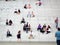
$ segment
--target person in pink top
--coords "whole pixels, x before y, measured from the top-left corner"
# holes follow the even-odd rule
[[[55,20],[56,28],[58,28],[58,16]]]

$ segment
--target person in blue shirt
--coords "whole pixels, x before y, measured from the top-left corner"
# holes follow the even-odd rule
[[[42,26],[41,28],[41,24],[39,24],[37,30],[40,30],[41,32]]]
[[[57,45],[60,45],[60,28],[57,28],[58,30],[55,34]]]

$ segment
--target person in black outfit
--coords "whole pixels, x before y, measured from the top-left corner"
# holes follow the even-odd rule
[[[9,20],[9,24],[11,27],[12,23],[12,20]]]
[[[28,33],[28,26],[29,26],[27,21],[26,28],[26,33]]]
[[[7,37],[13,36],[12,35],[8,29],[7,33]]]
[[[17,38],[17,39],[21,39],[21,31],[18,31]]]
[[[49,24],[47,28],[47,33],[45,34],[51,33],[51,28]]]
[[[19,14],[21,12],[19,8],[18,11]]]
[[[4,0],[7,1],[9,0]]]
[[[23,29],[23,31],[26,31],[26,24],[24,24]]]
[[[25,3],[24,8],[27,9],[27,5]]]
[[[40,32],[44,33],[46,30],[46,24],[44,24]]]
[[[6,19],[6,25],[8,25],[8,19]]]
[[[25,23],[25,19],[23,17],[21,23]]]
[[[17,13],[17,11],[14,11],[14,13]]]

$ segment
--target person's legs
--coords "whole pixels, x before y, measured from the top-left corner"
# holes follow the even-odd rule
[[[28,28],[26,28],[26,33],[28,33]]]
[[[57,40],[57,45],[60,45],[60,40]]]
[[[37,28],[37,32],[39,29],[40,28]]]
[[[28,13],[27,16],[28,18]]]
[[[30,17],[31,19],[31,14],[29,15]]]
[[[58,28],[58,23],[56,23],[56,28]]]

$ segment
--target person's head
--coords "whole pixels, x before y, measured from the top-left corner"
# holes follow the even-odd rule
[[[49,24],[48,27],[49,28],[51,28]]]
[[[45,27],[46,27],[46,24],[42,25]]]
[[[27,4],[24,5],[27,6]]]
[[[44,24],[45,26],[47,25],[45,24]]]
[[[10,30],[8,28],[7,33],[8,31],[10,35]]]
[[[22,19],[23,20],[24,20],[23,16]]]
[[[20,13],[20,9],[18,9],[19,14]]]
[[[29,6],[31,5],[29,4],[28,4]]]
[[[28,22],[27,23],[28,25]]]
[[[8,21],[8,19],[5,20]]]
[[[58,28],[57,28],[59,32],[60,30],[59,26]]]
[[[10,21],[12,21],[11,18]]]
[[[19,35],[21,31],[19,29],[18,33]]]

